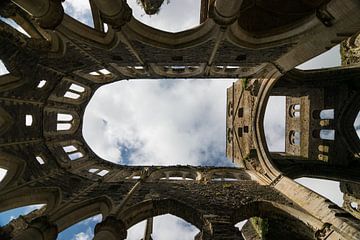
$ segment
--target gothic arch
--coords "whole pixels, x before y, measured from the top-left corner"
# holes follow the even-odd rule
[[[118,214],[117,218],[123,221],[127,229],[136,224],[146,219],[160,215],[167,214],[171,214],[184,220],[190,223],[196,227],[201,230],[206,223],[202,215],[198,210],[176,200],[170,199],[163,199],[159,200],[146,200],[142,202],[130,207]]]
[[[297,227],[293,228],[298,230],[301,229],[299,234],[304,232],[304,238],[306,235],[310,236],[314,236],[317,231],[321,231],[325,227],[326,223],[321,221],[307,213],[292,206],[289,206],[273,202],[263,201],[258,202],[253,202],[248,204],[235,212],[234,223],[240,222],[253,217],[259,217],[264,218],[275,219],[279,216],[285,219],[288,219],[291,224],[296,224]]]
[[[0,107],[0,136],[4,134],[5,132],[9,130],[12,124],[14,124],[13,118],[11,117],[9,113],[4,110],[4,109]]]
[[[30,188],[26,187],[7,193],[2,194],[0,197],[0,212],[20,207],[25,206],[36,204],[46,204],[46,212],[48,213],[52,211],[58,207],[61,201],[61,195],[59,189],[55,188]]]
[[[174,177],[180,177],[189,178],[195,180],[200,179],[201,177],[201,173],[195,169],[191,167],[171,167],[169,168],[163,168],[155,171],[151,173],[150,177],[150,180],[160,180],[161,178]]]
[[[109,214],[112,208],[112,204],[111,200],[107,197],[100,197],[96,198],[76,204],[72,204],[72,205],[65,208],[62,208],[52,215],[51,218],[57,226],[59,231],[60,232],[69,227],[81,221],[97,214],[102,214],[103,220]]]
[[[5,188],[8,188],[16,184],[16,183],[20,178],[20,177],[24,171],[26,165],[25,161],[18,158],[9,154],[2,152],[0,152],[0,167],[5,169],[8,171],[7,172],[4,178],[0,183],[0,191]]]

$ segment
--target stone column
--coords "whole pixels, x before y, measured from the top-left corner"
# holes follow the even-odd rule
[[[210,17],[217,23],[221,25],[229,25],[236,21],[239,15],[240,9],[243,1],[241,0],[216,0],[212,7],[211,5],[210,12]]]
[[[58,234],[58,230],[56,225],[49,222],[47,217],[43,216],[35,219],[30,223],[27,229],[26,229],[21,233],[15,237],[14,236],[14,240],[54,240],[56,239]]]
[[[103,22],[110,24],[113,28],[118,29],[119,29],[124,25],[131,20],[132,15],[132,11],[131,9],[125,1],[121,0],[94,0],[95,5],[96,5],[100,12]]]
[[[35,18],[36,18],[42,28],[49,29],[53,29],[61,23],[64,14],[64,10],[61,4],[61,0],[30,0],[32,1],[26,0],[11,0],[18,6],[23,9]]]
[[[99,223],[95,226],[95,233],[94,240],[125,240],[127,236],[127,232],[126,228],[124,224],[121,220],[119,220],[112,216],[108,216],[103,222]]]

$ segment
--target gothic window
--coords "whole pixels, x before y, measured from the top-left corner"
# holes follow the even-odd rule
[[[68,156],[70,160],[75,160],[83,157],[84,156],[82,152],[76,147],[73,145],[67,145],[69,146],[64,146],[63,149]]]
[[[321,129],[320,132],[320,138],[326,140],[334,140],[335,138],[335,130],[331,129]]]
[[[68,91],[65,92],[64,97],[72,99],[79,99],[84,92],[85,92],[85,88],[77,84],[72,83],[69,88]]]
[[[105,170],[101,170],[96,168],[92,168],[87,171],[94,174],[95,174],[102,177],[108,174],[109,172],[110,171],[103,169]]]
[[[44,158],[41,156],[36,156],[35,158],[40,165],[41,165],[45,164]]]
[[[46,85],[47,81],[46,80],[43,80],[39,81],[39,82],[37,86],[37,88],[41,89],[42,88]]]
[[[25,124],[27,127],[32,126],[33,122],[33,116],[29,114],[26,114],[25,117]]]
[[[334,119],[334,109],[323,109],[325,110],[321,110],[319,115],[320,117],[320,119]]]
[[[58,113],[57,116],[57,131],[63,131],[70,130],[72,126],[73,118],[74,117],[70,114]]]
[[[291,117],[296,118],[300,117],[300,111],[301,107],[300,104],[293,104],[295,105],[291,105],[289,111]]]
[[[295,145],[300,145],[301,136],[299,131],[292,131],[294,130],[290,131],[289,136],[289,140],[290,144]]]

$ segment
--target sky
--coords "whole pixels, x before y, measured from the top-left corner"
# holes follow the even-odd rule
[[[122,81],[106,85],[97,90],[86,109],[83,126],[83,132],[85,139],[91,148],[101,157],[114,163],[130,165],[189,165],[234,166],[225,156],[225,128],[226,90],[234,80],[230,79],[204,80],[174,80],[170,79],[148,80],[139,80]],[[137,19],[153,27],[171,32],[176,32],[191,28],[197,25],[199,21],[198,13],[200,4],[200,0],[171,0],[169,4],[164,4],[158,14],[153,16],[147,16],[134,0],[128,0],[134,15]],[[264,126],[268,146],[271,151],[283,151],[285,147],[285,97],[271,97],[265,115]],[[199,229],[176,217],[168,214],[155,218],[153,240],[166,240],[171,239],[180,240],[193,239]],[[343,202],[338,182],[315,179],[303,178],[295,180],[325,196],[340,206]],[[92,239],[94,226],[101,221],[101,214],[85,220],[67,229],[60,234],[58,240],[85,240]],[[339,46],[336,46],[328,52],[301,65],[297,68],[306,69],[340,66]],[[88,1],[72,1],[63,2],[66,13],[92,27],[92,23]],[[10,219],[21,214],[25,214],[40,206],[29,206],[22,208],[0,213],[0,225],[6,224]],[[137,240],[143,237],[145,226],[144,221],[132,227],[128,232],[128,240]],[[0,63],[0,75],[5,74],[7,69]],[[0,169],[0,182],[5,174],[4,170]],[[360,126],[360,118],[357,118],[356,126]],[[8,22],[21,31],[14,23]]]

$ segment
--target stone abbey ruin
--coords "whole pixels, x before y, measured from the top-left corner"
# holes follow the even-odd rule
[[[199,25],[186,31],[171,33],[152,28],[135,19],[127,2],[123,0],[90,0],[94,29],[65,14],[60,0],[2,0],[0,4],[0,17],[14,19],[31,37],[26,36],[4,22],[0,21],[0,58],[10,73],[0,76],[0,167],[7,171],[0,183],[0,212],[32,204],[46,204],[42,208],[12,221],[0,229],[0,239],[33,240],[54,240],[60,232],[84,219],[100,213],[103,221],[95,226],[95,240],[126,239],[127,229],[139,222],[147,220],[144,239],[151,239],[153,217],[165,214],[172,214],[185,220],[200,229],[195,240],[256,239],[277,239],[360,240],[360,142],[353,125],[360,108],[360,0],[202,0]],[[227,91],[226,122],[226,155],[239,167],[151,166],[127,166],[114,164],[100,158],[88,147],[82,135],[82,121],[85,108],[96,89],[105,84],[121,80],[140,78],[239,78]],[[286,96],[285,152],[270,152],[265,141],[263,122],[265,110],[269,96]],[[312,177],[340,181],[344,199],[343,209],[293,180],[300,177]],[[306,71],[295,69],[298,65],[324,52],[341,43],[342,66]],[[164,1],[145,0],[140,2],[154,14]],[[332,140],[322,137],[325,130],[335,132],[336,137]],[[321,117],[321,111],[332,110],[335,116],[328,118]],[[234,224],[248,219],[240,231]]]

